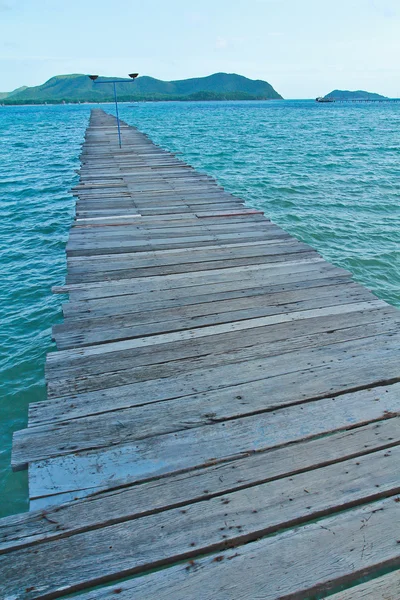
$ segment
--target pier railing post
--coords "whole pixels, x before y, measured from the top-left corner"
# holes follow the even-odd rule
[[[97,75],[88,75],[89,79],[95,83],[101,83],[106,84],[112,83],[113,85],[114,97],[116,112],[117,125],[118,131],[118,135],[119,147],[122,147],[121,135],[119,115],[118,108],[117,94],[116,87],[116,83],[126,83],[126,80],[121,80],[119,79],[115,80],[97,81],[99,76]],[[128,75],[132,81],[138,77],[138,73],[132,73]]]
[[[116,83],[115,81],[113,82],[114,96],[116,111],[117,125],[118,131],[118,135],[119,145],[120,149],[122,147],[121,138],[120,124],[119,117],[118,107],[117,96],[116,87]]]

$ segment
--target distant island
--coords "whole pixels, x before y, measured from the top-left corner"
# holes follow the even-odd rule
[[[120,101],[148,101],[177,100],[184,101],[207,100],[260,100],[283,99],[268,82],[260,80],[252,80],[237,74],[218,73],[205,77],[173,81],[163,81],[147,76],[138,77],[133,83],[129,78],[118,84],[118,97]],[[53,77],[43,84],[35,87],[23,87],[10,92],[0,93],[0,102],[7,105],[26,104],[39,104],[46,103],[51,104],[89,102],[107,102],[113,100],[113,91],[112,84],[106,85],[97,85],[84,74],[70,74]],[[113,78],[101,78],[102,82]]]
[[[354,100],[387,100],[388,98],[379,94],[365,91],[361,90],[354,91],[342,90],[334,90],[325,96],[324,95],[324,99],[331,99],[340,101],[347,100],[347,101]]]

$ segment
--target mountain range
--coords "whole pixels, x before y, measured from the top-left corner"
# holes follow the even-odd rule
[[[283,99],[270,84],[261,80],[252,80],[237,74],[218,73],[205,77],[173,81],[163,81],[147,76],[143,76],[136,79],[122,79],[117,88],[118,99],[122,101],[161,100],[254,100]],[[35,87],[22,87],[8,93],[0,93],[0,101],[4,104],[24,104],[78,102],[105,102],[113,100],[113,88],[112,83],[106,83],[111,79],[121,79],[100,77],[95,83],[86,75],[81,74],[57,75],[43,84]]]

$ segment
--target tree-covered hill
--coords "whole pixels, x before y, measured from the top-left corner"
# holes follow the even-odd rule
[[[252,80],[236,74],[217,73],[206,77],[167,82],[146,76],[139,77],[133,81],[129,79],[123,80],[123,83],[118,83],[117,93],[120,100],[213,100],[278,99],[282,98],[269,83],[261,80]],[[104,102],[113,100],[113,84],[101,84],[91,81],[87,75],[77,74],[55,76],[40,86],[19,89],[9,93],[2,94],[1,101],[5,104],[14,104],[76,102]],[[106,81],[111,78],[99,78],[98,81]]]
[[[11,92],[0,92],[0,100],[7,97],[10,97],[23,91],[28,88],[26,87],[28,86],[23,86]]]
[[[372,100],[387,99],[386,97],[376,93],[373,93],[361,90],[354,91],[342,90],[334,90],[324,98],[332,98],[336,100]]]

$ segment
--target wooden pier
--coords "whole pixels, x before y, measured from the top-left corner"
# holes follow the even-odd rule
[[[316,251],[292,237],[219,186],[212,178],[195,170],[133,128],[122,123],[122,149],[118,147],[115,117],[94,109],[83,148],[75,219],[67,246],[68,272],[66,284],[54,291],[70,295],[63,307],[64,322],[53,329],[58,349],[47,358],[48,400],[30,405],[28,427],[14,435],[12,468],[29,470],[30,512],[0,520],[0,597],[7,600],[75,597],[83,600],[259,600],[329,598],[333,600],[400,600],[400,372],[399,367],[400,313],[351,279],[351,274],[326,262]]]

